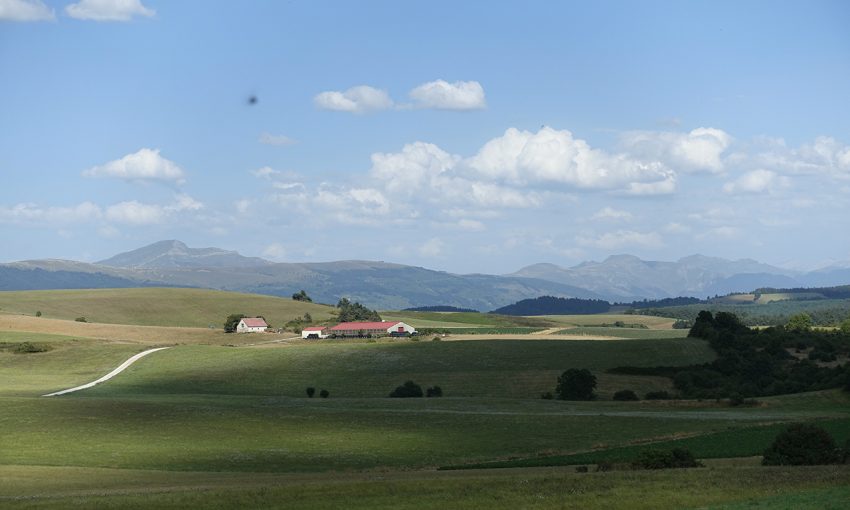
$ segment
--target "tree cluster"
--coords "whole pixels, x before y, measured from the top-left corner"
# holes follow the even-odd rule
[[[244,314],[230,314],[227,318],[224,324],[224,329],[225,333],[231,333],[235,332],[238,325],[241,320],[246,317]]]
[[[297,292],[292,295],[292,299],[296,301],[308,302],[312,302],[312,300],[303,289],[298,292]]]
[[[542,296],[537,298],[520,300],[516,303],[489,312],[495,314],[518,316],[557,315],[572,314],[595,314],[607,312],[611,306],[608,301],[593,299],[567,298],[548,296]]]
[[[555,393],[560,400],[593,400],[595,397],[594,391],[597,385],[596,377],[587,369],[577,369],[573,368],[564,372],[558,379]]]
[[[341,298],[337,305],[338,311],[338,321],[343,322],[373,321],[375,322],[381,321],[381,318],[377,311],[372,310],[364,306],[358,302],[353,302],[353,303],[346,298]]]

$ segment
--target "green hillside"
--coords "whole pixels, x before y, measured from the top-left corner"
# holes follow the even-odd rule
[[[51,290],[45,291],[12,291],[0,292],[0,311],[33,315],[40,310],[43,317],[73,320],[83,316],[90,322],[155,326],[212,327],[221,328],[228,314],[241,313],[250,316],[263,316],[273,326],[282,326],[288,321],[307,313],[316,321],[330,319],[332,307],[270,296],[200,289],[172,288],[131,288],[124,289]]]

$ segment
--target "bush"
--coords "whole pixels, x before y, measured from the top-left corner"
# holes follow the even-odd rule
[[[564,400],[591,400],[596,397],[593,392],[597,384],[596,378],[588,369],[569,369],[562,374],[558,379],[558,383],[556,387],[556,393],[559,399]]]
[[[617,392],[613,395],[613,400],[620,401],[638,401],[639,399],[638,395],[632,390],[625,389]]]
[[[546,392],[541,394],[541,398],[546,400],[550,400],[554,399],[554,396],[552,392]]]
[[[408,380],[403,385],[399,386],[389,394],[389,397],[396,398],[414,398],[423,397],[423,392],[421,387],[412,381]]]
[[[646,393],[644,398],[647,400],[668,400],[672,398],[668,391],[654,391]]]
[[[18,344],[13,348],[13,352],[21,354],[46,352],[52,349],[50,346],[43,344],[34,344],[30,342],[23,342]]]
[[[442,339],[438,336],[434,336],[432,339],[432,341],[441,341]]]
[[[315,394],[316,390],[314,387],[307,387],[306,389],[306,393],[309,398],[313,398]]]
[[[83,323],[87,322],[87,319],[84,317],[79,317],[74,320],[77,322],[83,322]]]
[[[441,387],[436,385],[432,387],[427,388],[426,393],[426,397],[442,397],[443,393]]]
[[[320,397],[323,398],[328,398],[329,396],[329,391],[325,389],[322,389],[320,392]]]
[[[647,450],[641,453],[637,460],[632,463],[633,469],[660,469],[681,468],[702,467],[702,464],[695,459],[690,451],[684,448],[675,448],[669,451],[659,450]]]
[[[42,316],[42,312],[41,311],[37,311],[35,314],[36,317],[40,317]]]
[[[841,454],[834,440],[827,431],[815,425],[800,423],[791,425],[777,436],[772,445],[765,451],[762,465],[810,465],[833,464],[838,463],[841,459]]]

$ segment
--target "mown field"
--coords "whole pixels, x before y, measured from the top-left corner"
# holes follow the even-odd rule
[[[657,337],[678,334],[668,319],[630,316],[551,317],[549,329],[598,330],[601,322],[646,320],[647,328],[605,328],[654,336],[603,341],[543,339],[533,335],[497,340],[290,341],[252,345],[277,335],[228,335],[207,329],[83,323],[0,313],[0,507],[29,508],[594,508],[674,508],[743,505],[842,508],[850,495],[848,467],[767,469],[746,462],[675,472],[620,471],[580,474],[571,467],[438,471],[439,467],[478,464],[528,465],[623,460],[652,445],[684,444],[706,458],[755,454],[786,423],[797,421],[823,422],[840,440],[850,424],[850,397],[837,391],[765,399],[757,407],[730,407],[726,402],[668,401],[611,402],[613,392],[628,388],[640,393],[671,388],[667,378],[605,374],[605,369],[620,365],[648,366],[702,363],[715,357],[704,340]],[[557,375],[570,368],[590,368],[599,378],[597,402],[571,402],[540,399],[540,393],[555,390]],[[173,346],[145,357],[117,377],[94,388],[56,398],[39,395],[94,380],[137,352],[155,345]],[[443,387],[443,398],[390,399],[387,393],[406,380]],[[453,323],[495,328],[537,327],[526,322],[469,313]],[[45,352],[20,353],[15,347],[25,342],[50,348]],[[330,398],[306,398],[307,386],[330,391]]]
[[[250,316],[264,316],[272,326],[281,327],[288,321],[309,312],[316,322],[331,318],[332,307],[263,295],[247,294],[201,289],[167,288],[137,288],[133,289],[52,290],[44,291],[0,291],[0,311],[31,315],[42,312],[42,317],[69,320],[84,317],[90,322],[129,325],[152,326],[194,327],[221,329],[228,315],[238,313]]]

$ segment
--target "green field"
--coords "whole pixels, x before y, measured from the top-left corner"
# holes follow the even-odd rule
[[[578,327],[559,330],[555,334],[599,336],[609,336],[621,338],[642,339],[663,339],[686,338],[689,330],[685,329],[672,329],[668,330],[656,329],[629,328],[607,327],[596,327],[589,326],[585,327]]]
[[[272,326],[282,327],[285,323],[309,312],[315,321],[324,321],[331,317],[332,307],[268,296],[201,289],[163,288],[137,288],[131,289],[52,290],[46,291],[0,291],[0,311],[34,315],[41,310],[43,317],[72,320],[83,316],[90,322],[152,326],[206,327],[221,328],[227,316],[236,313],[242,313],[248,316],[264,316]]]
[[[529,328],[545,328],[553,325],[549,320],[533,317],[510,316],[472,312],[425,312],[403,311],[382,311],[381,315],[384,320],[394,320],[403,321],[417,328],[466,328],[475,327],[498,328],[514,328],[518,327]]]

